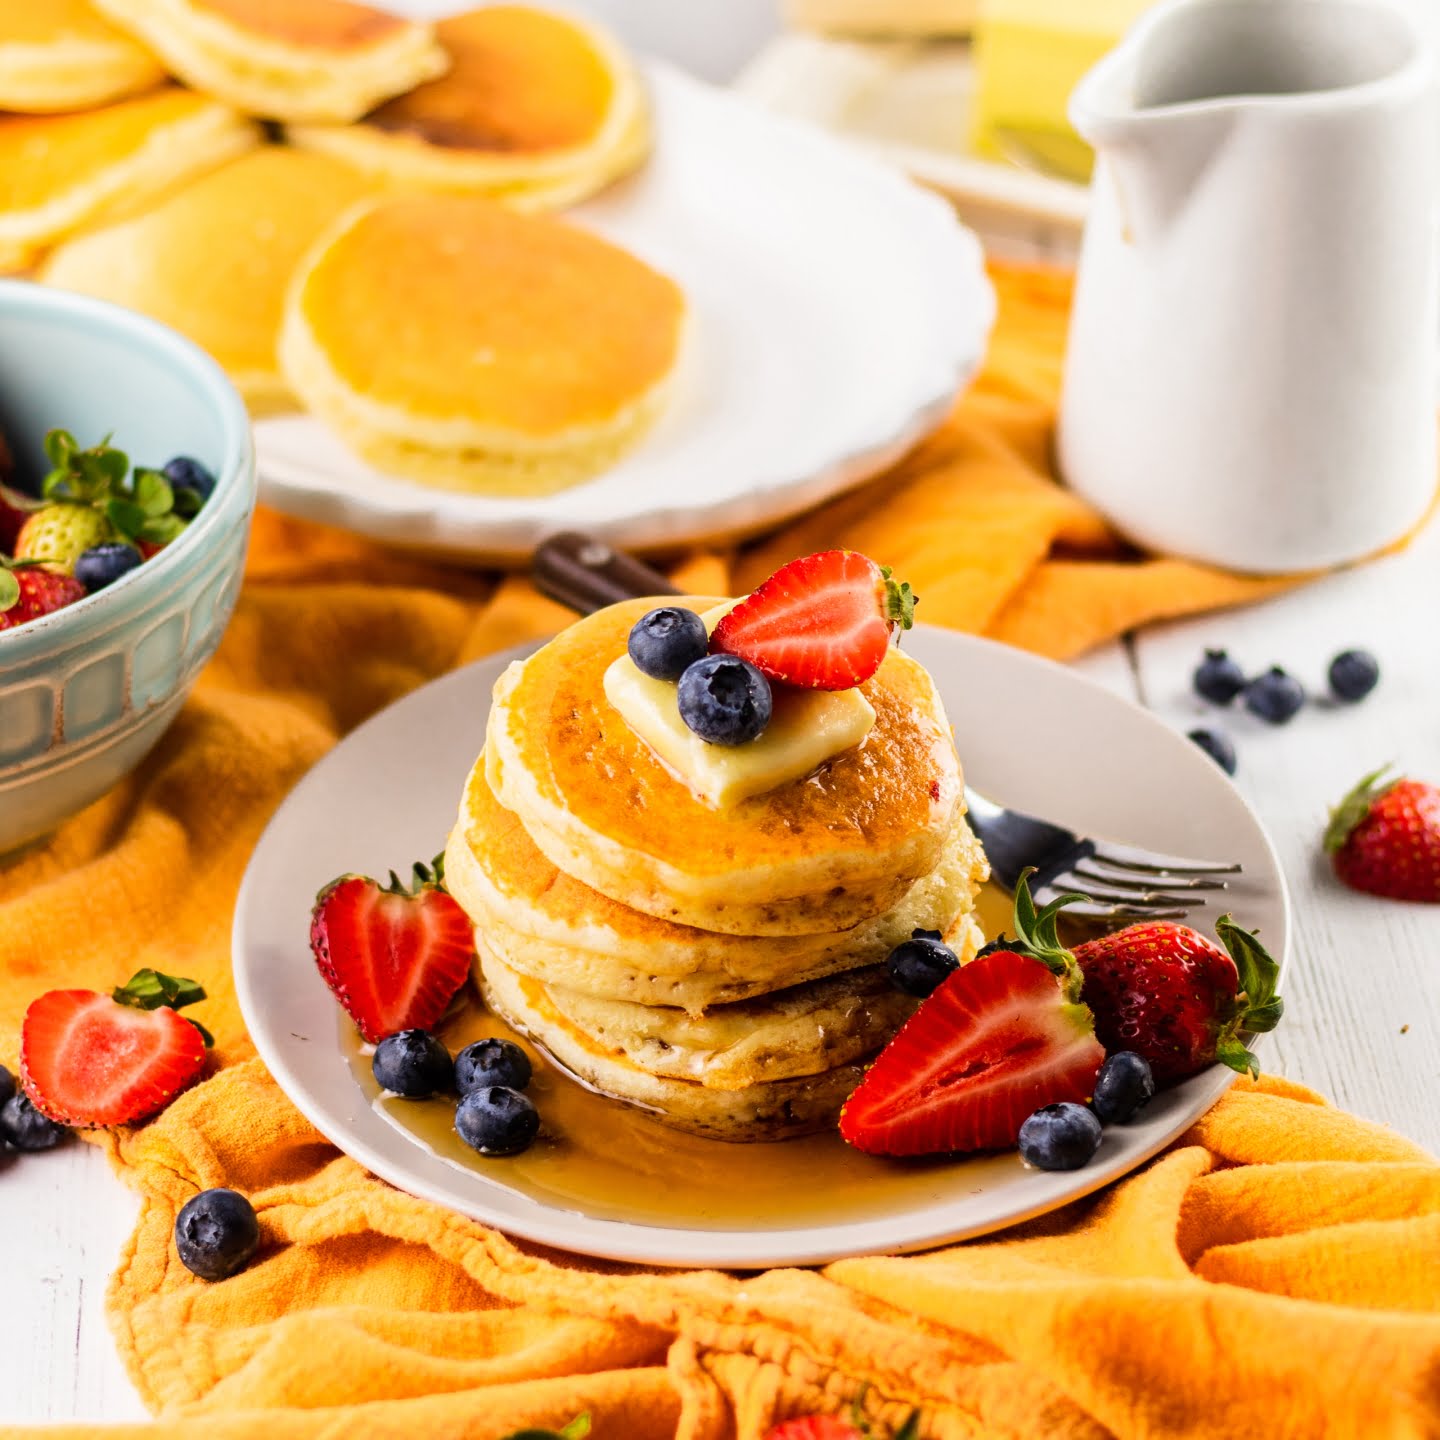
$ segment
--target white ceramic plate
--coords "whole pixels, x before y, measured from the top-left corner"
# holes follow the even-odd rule
[[[395,545],[464,558],[525,558],[555,530],[576,527],[631,549],[650,549],[756,530],[811,506],[885,467],[939,421],[981,360],[995,310],[978,243],[944,202],[832,138],[656,64],[649,68],[655,108],[657,151],[640,174],[571,212],[571,218],[615,240],[679,281],[689,298],[693,320],[673,396],[660,422],[638,448],[599,478],[555,496],[517,499],[457,495],[381,475],[352,454],[321,423],[305,415],[274,416],[256,426],[261,499],[291,514],[348,528]]]
[[[431,1152],[372,1108],[338,1048],[337,1006],[308,955],[308,915],[319,886],[346,870],[381,874],[439,850],[456,813],[461,786],[481,746],[492,684],[510,657],[485,660],[430,685],[369,721],[316,767],[288,798],[256,849],[238,903],[233,949],[237,991],[251,1036],[274,1077],[302,1112],[335,1144],[393,1185],[515,1235],[571,1251],[659,1265],[742,1267],[823,1263],[840,1255],[911,1250],[991,1231],[1062,1205],[1123,1175],[1171,1141],[1213,1104],[1233,1077],[1219,1067],[1156,1098],[1133,1125],[1108,1128],[1096,1160],[1079,1172],[1049,1174],[982,1160],[950,1195],[874,1220],[751,1230],[695,1229],[619,1222],[545,1205]],[[1211,759],[1155,718],[1060,666],[972,637],[919,626],[906,645],[931,669],[943,694],[970,782],[994,798],[1097,835],[1178,854],[1240,861],[1246,872],[1226,900],[1242,924],[1259,928],[1282,964],[1288,939],[1288,901],[1276,858],[1258,819]]]

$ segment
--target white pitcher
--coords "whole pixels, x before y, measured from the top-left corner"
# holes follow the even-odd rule
[[[1071,120],[1100,156],[1077,286],[1059,434],[1059,463],[1069,483],[1143,546],[1258,573],[1327,566],[1364,556],[1401,536],[1420,519],[1436,490],[1437,312],[1437,193],[1440,189],[1440,123],[1430,48],[1405,12],[1376,0],[1166,0],[1082,81],[1071,99]]]

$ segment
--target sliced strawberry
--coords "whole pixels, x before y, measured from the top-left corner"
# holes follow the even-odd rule
[[[47,992],[31,1004],[23,1021],[21,1041],[21,1078],[34,1106],[51,1119],[71,1127],[106,1127],[135,1123],[155,1115],[202,1075],[209,1037],[202,1027],[178,1014],[176,1008],[205,998],[205,991],[193,983],[145,970],[111,995],[80,989]]]
[[[994,950],[952,973],[924,1002],[883,1051],[841,1112],[840,1133],[854,1147],[873,1154],[915,1155],[1014,1147],[1022,1123],[1039,1107],[1064,1101],[1087,1102],[1104,1057],[1088,1007],[1078,1001],[1081,977],[1072,955],[1057,943],[1055,918],[1063,905],[1079,897],[1065,895],[1036,913],[1025,876],[1017,889],[1014,948]]]
[[[320,972],[366,1040],[373,1043],[404,1029],[432,1029],[468,976],[475,955],[472,924],[459,904],[443,889],[440,873],[416,864],[414,887],[407,889],[392,872],[388,888],[365,876],[344,875],[321,890],[312,914],[310,942]]]
[[[838,690],[856,687],[873,676],[883,662],[894,630],[912,627],[916,600],[908,584],[894,582],[889,569],[854,551],[832,550],[794,560],[777,571],[722,618],[711,635],[711,651],[733,654],[750,662],[771,679],[806,688]]]

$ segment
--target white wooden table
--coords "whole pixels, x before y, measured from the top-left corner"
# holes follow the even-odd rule
[[[1417,776],[1440,779],[1440,528],[1436,526],[1407,553],[1326,580],[1263,606],[1154,629],[1088,656],[1077,667],[1182,729],[1218,721],[1230,729],[1240,751],[1239,785],[1269,826],[1291,886],[1296,921],[1284,1023],[1261,1051],[1266,1067],[1321,1090],[1347,1109],[1393,1126],[1440,1154],[1440,908],[1400,905],[1355,895],[1334,884],[1318,850],[1327,808],[1363,773],[1393,759]],[[144,1413],[114,1354],[102,1307],[107,1279],[136,1214],[136,1204],[92,1148],[76,1145],[0,1164],[0,1424],[47,1420],[122,1421]],[[1290,726],[1270,729],[1240,713],[1218,717],[1190,693],[1189,674],[1206,645],[1224,645],[1252,672],[1277,661],[1319,689],[1330,656],[1355,644],[1372,649],[1384,666],[1381,687],[1361,706],[1308,709]],[[1050,249],[1027,231],[1023,250]],[[408,8],[439,10],[442,4],[413,0]]]
[[[1332,881],[1317,849],[1327,807],[1365,770],[1393,757],[1415,774],[1440,779],[1440,531],[1437,525],[1406,554],[1339,575],[1265,605],[1153,630],[1093,654],[1078,667],[1186,730],[1215,716],[1189,692],[1189,674],[1205,644],[1224,644],[1252,671],[1277,660],[1312,684],[1320,684],[1330,655],[1354,643],[1374,649],[1384,670],[1380,689],[1361,706],[1307,710],[1289,726],[1271,730],[1241,714],[1223,716],[1241,752],[1237,782],[1270,827],[1292,889],[1296,922],[1284,1022],[1261,1053],[1266,1067],[1325,1092],[1345,1108],[1392,1125],[1440,1154],[1440,912],[1352,895]],[[135,1203],[91,1147],[71,1146],[48,1155],[22,1157],[0,1170],[0,1422],[49,1419],[122,1420],[143,1413],[113,1353],[102,1310],[106,1280],[135,1215]]]

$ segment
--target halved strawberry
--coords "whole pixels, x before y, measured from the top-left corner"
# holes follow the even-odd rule
[[[362,875],[343,875],[320,891],[312,915],[310,942],[320,972],[366,1040],[373,1043],[404,1029],[432,1029],[468,976],[475,955],[472,923],[458,903],[444,890],[439,862],[433,870],[417,863],[412,887],[406,888],[392,871],[388,887]]]
[[[84,989],[49,991],[31,1004],[23,1020],[21,1042],[21,1071],[24,1087],[35,1107],[51,1119],[71,1127],[107,1127],[138,1122],[158,1113],[202,1074],[210,1036],[199,1024],[179,1015],[177,1009],[205,998],[205,991],[193,982],[144,969],[110,995]]]
[[[1017,942],[979,957],[951,974],[924,1002],[883,1051],[841,1112],[840,1133],[852,1146],[872,1154],[915,1155],[1014,1147],[1022,1123],[1039,1107],[1064,1101],[1087,1102],[1106,1054],[1096,1038],[1090,1009],[1079,1000],[1082,977],[1072,955],[1059,944],[1055,928],[1058,911],[1079,896],[1062,896],[1037,913],[1023,876],[1014,902]]]
[[[913,626],[916,599],[908,584],[893,581],[890,570],[854,551],[832,550],[797,559],[780,568],[722,618],[711,635],[711,650],[745,658],[769,678],[805,688],[840,690],[861,685],[881,667],[894,630]]]

